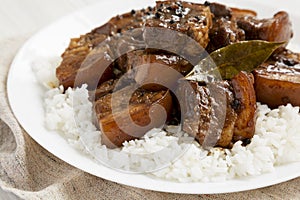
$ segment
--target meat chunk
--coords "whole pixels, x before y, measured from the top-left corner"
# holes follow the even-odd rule
[[[248,16],[237,19],[237,23],[239,27],[245,31],[246,35],[246,40],[264,40],[272,42],[287,42],[291,39],[293,35],[291,21],[290,21],[288,13],[282,11],[275,14],[273,18],[267,19],[258,19],[254,17]]]
[[[296,53],[284,48],[280,48],[282,49],[279,49],[269,58],[268,63],[282,63],[286,65],[287,66],[294,66],[300,64],[300,53]]]
[[[208,53],[231,44],[237,42],[245,40],[263,40],[273,42],[287,42],[291,39],[293,35],[291,25],[288,14],[285,12],[280,12],[274,15],[274,17],[270,19],[256,19],[256,13],[250,10],[243,10],[235,8],[228,8],[224,6],[217,4],[210,4],[211,9],[212,9],[215,16],[213,19],[213,26],[209,33],[210,41],[207,48]]]
[[[212,11],[213,17],[214,19],[225,18],[229,20],[234,20],[235,18],[239,18],[249,16],[256,17],[257,15],[257,13],[256,12],[252,10],[229,7],[223,4],[221,4],[214,2],[210,2],[206,1],[204,4],[205,6],[209,6],[211,13]]]
[[[212,27],[209,32],[209,37],[210,41],[206,49],[208,52],[212,52],[218,49],[237,42],[241,41],[246,40],[245,31],[239,27],[238,27],[237,23],[237,19],[250,16],[255,18],[256,14],[254,11],[250,10],[243,9],[233,8],[228,7],[222,4],[216,3],[205,2],[205,5],[209,6],[210,9],[213,14]]]
[[[131,31],[128,37],[131,40],[133,35],[134,40],[142,40],[153,41],[147,28],[144,33],[141,28],[145,25],[147,27],[157,27],[168,28],[186,34],[196,40],[201,46],[206,47],[208,42],[208,31],[211,25],[211,14],[208,7],[201,4],[182,2],[162,2],[158,1],[155,8],[150,8],[134,11],[116,16],[103,25],[84,35],[79,38],[72,39],[68,47],[62,56],[63,59],[60,65],[57,67],[56,74],[59,81],[65,88],[70,87],[79,86],[84,83],[89,84],[89,89],[93,90],[100,84],[114,77],[114,69],[116,68],[125,73],[123,65],[124,60],[121,55],[129,49],[122,49],[132,41],[124,41],[124,38],[118,39],[118,33],[125,35],[127,31]],[[187,41],[183,41],[182,45],[174,45],[184,48]],[[117,36],[116,38],[109,40],[106,39],[111,36]],[[193,48],[186,48],[186,50],[195,52]],[[101,48],[99,44],[104,44]],[[123,41],[125,45],[121,46]],[[139,30],[135,31],[138,27]],[[130,49],[131,47],[126,47]],[[169,35],[164,36],[168,37]]]
[[[108,94],[113,92],[117,83],[118,79],[111,79],[99,85],[96,90],[90,91],[89,92],[90,99],[91,101],[96,100]]]
[[[190,37],[196,41],[201,47],[205,48],[209,42],[208,33],[209,29],[211,28],[212,20],[210,9],[202,4],[191,3],[187,2],[176,1],[157,1],[155,8],[154,17],[145,20],[145,27],[153,27],[170,30],[177,31],[186,35]],[[145,34],[147,41],[151,42],[152,38],[157,37],[157,29],[146,29]],[[174,43],[180,43],[181,47],[184,47],[186,41],[178,41],[178,38],[177,41],[171,41]],[[164,37],[173,37],[169,34],[165,34]],[[163,33],[162,35],[159,37],[163,37]],[[166,41],[170,41],[167,38]],[[177,36],[181,34],[176,34]]]
[[[255,11],[235,8],[230,8],[218,3],[209,3],[205,2],[210,8],[213,15],[213,26],[209,33],[210,42],[207,48],[207,51],[210,52],[233,43],[245,40],[263,40],[273,42],[287,42],[293,37],[292,26],[289,17],[287,13],[282,11],[275,14],[273,18],[267,19],[258,19]]]
[[[231,9],[225,5],[224,4],[220,4],[215,2],[210,2],[206,1],[204,4],[204,5],[209,7],[211,12],[212,13],[214,18],[227,18],[227,19],[231,18],[232,14]]]
[[[128,74],[126,75],[130,78],[134,79],[138,84],[143,85],[143,88],[153,91],[157,91],[163,89],[176,83],[178,79],[189,73],[193,69],[193,65],[181,57],[175,54],[170,53],[162,50],[155,50],[147,49],[145,50],[139,50],[130,52],[126,54],[126,57],[123,61],[123,65]],[[177,75],[174,71],[180,72]],[[143,84],[145,83],[151,83],[149,84]],[[126,59],[126,63],[124,61]]]
[[[129,101],[129,106],[126,100],[132,89],[129,85],[128,87],[122,89],[113,94],[109,94],[102,97],[96,101],[94,106],[102,135],[102,143],[111,148],[120,147],[123,142],[135,139],[142,137],[145,133],[153,128],[161,127],[165,122],[166,118],[170,115],[172,108],[172,98],[169,91],[167,90],[156,92],[151,92],[141,89],[134,92]],[[119,106],[114,110],[112,108],[112,100]],[[161,113],[161,109],[154,106],[158,106],[164,109],[166,116]]]
[[[288,50],[284,50],[284,51],[278,54],[273,55],[273,57],[263,64],[257,69],[253,72],[255,80],[255,90],[258,101],[267,105],[272,108],[275,108],[281,105],[286,105],[288,102],[295,106],[300,106],[300,64],[300,53],[294,53]]]
[[[208,52],[212,52],[218,49],[237,42],[245,40],[245,33],[243,29],[240,29],[235,21],[232,21],[225,18],[220,18],[214,20],[213,26],[209,33],[210,41],[209,46],[208,44],[207,50]]]
[[[100,84],[112,78],[113,78],[113,63],[115,56],[113,50],[109,49],[100,49],[100,51],[93,52],[96,56],[99,61],[92,66],[85,66],[84,62],[88,55],[94,51],[97,46],[105,41],[110,36],[116,35],[117,33],[121,33],[131,29],[137,28],[141,28],[143,24],[144,17],[150,15],[153,9],[151,7],[139,11],[135,11],[114,17],[108,22],[102,26],[95,29],[88,33],[77,38],[72,39],[69,46],[66,50],[62,55],[62,60],[61,64],[57,67],[56,74],[60,84],[66,87],[64,88],[77,86],[87,82],[87,80],[96,78]],[[81,76],[80,79],[76,80],[77,85],[73,85],[80,69]],[[94,74],[96,76],[94,78],[89,76]],[[95,73],[99,71],[99,69],[103,73]],[[97,75],[102,75],[102,77],[96,77]]]
[[[71,39],[69,46],[66,50],[62,55],[62,61],[56,70],[56,75],[58,79],[60,84],[64,86],[64,88],[73,87],[74,87],[75,80],[77,73],[77,72],[82,66],[83,61],[84,61],[87,56],[92,50],[92,49],[107,38],[107,35],[100,33],[94,33],[92,32],[85,35],[80,36],[80,38],[77,38]],[[111,78],[110,73],[111,75],[111,68],[108,68],[105,74]],[[105,81],[106,77],[101,80],[101,81]]]
[[[193,68],[193,66],[187,61],[181,57],[177,55],[161,50],[155,50],[148,49],[144,50],[139,50],[127,53],[127,61],[126,65],[127,71],[148,63],[157,63],[168,66],[174,69],[183,75],[183,76],[188,74]]]
[[[135,29],[136,28],[140,28],[143,26],[144,22],[144,18],[149,17],[153,12],[153,8],[151,7],[146,8],[148,9],[136,10],[132,10],[131,12],[116,16],[109,20],[109,22],[107,23],[110,28],[110,32],[109,33],[110,35],[114,35],[118,33],[123,33],[129,30]]]
[[[254,85],[254,80],[252,74],[248,74],[244,72],[240,72],[240,73],[231,79],[231,84],[233,88],[235,99],[233,103],[233,106],[237,114],[237,118],[234,126],[234,130],[233,141],[235,142],[239,140],[244,140],[250,139],[253,137],[255,130],[255,125],[256,117],[255,119],[256,105],[256,97],[254,88],[253,83]]]
[[[183,130],[192,136],[205,148],[210,148],[216,146],[224,147],[226,148],[231,146],[232,138],[233,140],[234,127],[236,120],[237,115],[235,111],[232,106],[233,105],[234,97],[230,84],[226,81],[212,84],[209,87],[200,85],[196,82],[190,81],[191,84],[194,90],[195,95],[186,95],[187,92],[187,88],[179,88],[181,94],[183,99],[181,106],[183,106]],[[190,99],[194,97],[196,99]],[[188,112],[192,110],[193,112]]]
[[[254,134],[256,105],[256,98],[253,83],[253,77],[245,72],[241,72],[232,79],[232,80],[219,82],[215,82],[205,86],[199,84],[199,83],[191,81],[191,84],[194,90],[194,94],[186,95],[187,91],[187,88],[181,87],[179,93],[183,100],[181,105],[183,106],[183,130],[192,136],[205,148],[209,148],[215,146],[230,148],[234,142],[240,140],[245,141],[252,138]],[[187,112],[188,110],[191,111],[191,110],[196,112]]]

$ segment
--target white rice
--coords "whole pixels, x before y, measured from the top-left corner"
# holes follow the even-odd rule
[[[53,66],[59,66],[57,65],[61,62],[61,58],[59,57],[40,57],[35,60],[35,61],[31,63],[32,69],[34,73],[36,76],[37,81],[42,85],[47,88],[50,89],[58,85],[60,83],[59,82],[56,77],[56,68]]]
[[[195,182],[200,181],[205,182],[218,181],[222,181],[238,177],[243,177],[257,175],[273,171],[275,166],[297,161],[300,161],[300,122],[299,107],[292,107],[291,105],[281,106],[277,109],[271,110],[265,105],[258,105],[256,128],[256,133],[250,144],[245,147],[239,142],[235,143],[231,150],[222,150],[218,148],[214,148],[209,152],[202,149],[197,142],[193,142],[191,145],[179,142],[178,138],[171,135],[160,129],[151,130],[145,137],[139,140],[125,142],[123,148],[112,150],[107,148],[101,144],[100,139],[101,134],[92,123],[92,104],[88,99],[88,92],[85,85],[80,88],[74,89],[67,89],[64,94],[62,86],[47,91],[45,97],[45,124],[49,130],[54,130],[60,132],[68,141],[72,145],[76,148],[87,153],[87,155],[92,155],[95,160],[100,160],[104,164],[124,170],[132,170],[138,172],[151,170],[156,164],[160,169],[150,174],[153,176],[172,181],[187,182]],[[170,154],[174,154],[185,151],[185,153],[175,161],[168,159],[169,165],[164,165]],[[158,154],[150,154],[154,152],[160,152]],[[171,133],[173,127],[169,127]],[[161,148],[164,153],[160,153]]]

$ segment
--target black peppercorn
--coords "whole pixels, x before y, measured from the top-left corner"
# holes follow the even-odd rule
[[[234,100],[231,104],[231,105],[234,110],[238,110],[240,108],[241,104],[240,100],[236,99],[234,99]]]
[[[156,12],[155,14],[155,18],[160,18],[161,14],[160,16],[160,13]]]
[[[242,141],[244,146],[245,146],[251,143],[251,139],[247,138]]]
[[[205,1],[204,5],[206,6],[210,6],[211,3],[207,1]]]

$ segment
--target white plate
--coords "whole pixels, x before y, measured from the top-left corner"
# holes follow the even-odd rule
[[[70,38],[83,34],[104,23],[110,18],[115,15],[129,11],[134,8],[141,8],[155,3],[149,0],[129,1],[109,0],[86,8],[70,15],[45,28],[35,35],[22,47],[12,63],[7,83],[8,95],[10,104],[13,111],[20,123],[30,136],[42,146],[50,152],[66,162],[82,170],[99,177],[126,185],[158,191],[178,193],[203,194],[222,193],[242,191],[268,186],[289,180],[300,176],[300,163],[295,163],[277,167],[274,173],[266,174],[255,177],[241,179],[237,179],[219,183],[178,183],[165,181],[148,177],[144,175],[129,174],[123,173],[98,165],[91,159],[81,154],[75,150],[58,134],[49,131],[43,126],[44,114],[42,98],[44,92],[43,88],[39,86],[31,69],[32,62],[43,57],[47,58],[60,56],[68,44]],[[281,8],[292,13],[291,17],[294,24],[300,21],[300,16],[296,14],[299,7],[299,1],[286,1],[283,6],[281,1],[272,1],[272,6],[258,0],[244,1],[237,1],[223,0],[226,4],[241,7],[257,10],[260,16],[266,16],[270,17]],[[294,26],[295,35],[293,43],[300,45],[300,41],[298,35],[300,31],[298,27]]]

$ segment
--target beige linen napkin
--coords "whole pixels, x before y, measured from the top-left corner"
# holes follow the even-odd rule
[[[300,178],[284,183],[270,187],[251,191],[229,194],[207,195],[184,195],[163,193],[134,188],[122,185],[101,179],[88,174],[69,165],[48,152],[36,143],[20,126],[12,113],[8,103],[6,91],[6,84],[7,74],[12,60],[18,49],[27,38],[23,36],[19,37],[0,41],[0,50],[1,54],[0,59],[0,184],[1,188],[23,199],[120,199],[202,199],[200,198],[209,199],[300,199]]]

